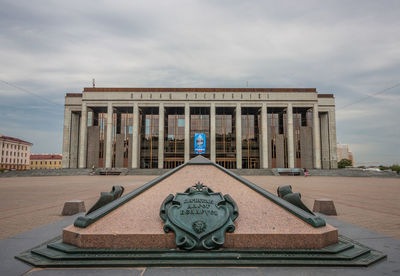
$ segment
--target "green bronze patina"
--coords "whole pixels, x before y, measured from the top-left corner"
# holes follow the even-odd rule
[[[86,214],[89,214],[100,208],[117,199],[120,198],[124,191],[124,187],[120,186],[113,186],[111,191],[109,192],[101,192],[100,198],[98,200],[90,209]]]
[[[315,216],[315,214],[302,202],[300,193],[294,193],[293,194],[291,185],[286,185],[288,186],[282,186],[278,187],[277,192],[278,196],[283,199],[297,207],[309,213],[310,214]]]
[[[199,182],[194,186],[189,188],[183,193],[178,193],[174,196],[171,194],[165,199],[160,208],[160,216],[165,221],[164,232],[174,231],[175,235],[176,244],[179,248],[187,250],[198,249],[205,249],[207,250],[219,248],[224,244],[226,232],[233,232],[235,229],[233,222],[238,216],[238,209],[236,204],[232,198],[228,195],[223,195],[220,193],[215,193],[209,188]]]

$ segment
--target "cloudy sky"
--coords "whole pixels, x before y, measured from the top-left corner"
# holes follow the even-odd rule
[[[95,78],[97,87],[245,87],[247,80],[250,87],[315,87],[321,93],[335,93],[337,108],[337,138],[339,143],[349,144],[358,164],[371,162],[387,164],[400,163],[400,1],[337,1],[246,1],[238,0],[124,1],[39,1],[0,0],[0,133],[34,142],[33,153],[60,153],[62,145],[63,105],[65,92],[82,92],[83,87],[91,86],[91,79]]]

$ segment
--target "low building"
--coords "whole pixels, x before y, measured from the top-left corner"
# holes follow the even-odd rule
[[[17,138],[6,136],[0,135],[0,168],[3,169],[24,170],[29,169],[29,165],[30,149],[33,144],[29,142]]]
[[[60,169],[62,165],[62,156],[57,154],[32,154],[30,157],[30,167],[32,170],[39,169]]]
[[[337,153],[338,157],[337,160],[339,161],[343,159],[347,159],[352,161],[353,167],[354,165],[354,158],[353,153],[349,150],[349,146],[346,144],[338,144],[337,147]]]

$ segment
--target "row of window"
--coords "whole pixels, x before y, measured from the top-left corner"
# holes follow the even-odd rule
[[[27,153],[21,153],[20,155],[20,152],[11,152],[10,150],[10,156],[26,157],[27,157]],[[4,154],[4,150],[2,150],[2,155],[4,155],[5,155],[8,156],[9,152],[7,151],[5,151],[5,154]]]
[[[3,143],[2,146],[2,148],[9,148],[9,145],[11,149],[23,150],[27,150],[28,148],[27,146],[17,145],[5,143]]]
[[[31,161],[31,165],[44,165],[42,164],[47,165],[49,162],[49,165],[61,165],[61,161]]]
[[[25,161],[27,162],[23,162],[26,160],[19,159],[5,158],[2,157],[1,159],[1,163],[5,162],[6,163],[11,162],[9,163],[24,164],[28,164],[28,160]]]

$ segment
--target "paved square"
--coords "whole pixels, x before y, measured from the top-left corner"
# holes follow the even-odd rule
[[[113,185],[121,185],[125,187],[125,194],[148,182],[157,176],[58,176],[54,177],[26,177],[0,178],[0,235],[0,239],[4,239],[13,235],[31,230],[43,225],[66,218],[60,215],[65,201],[76,199],[84,200],[86,209],[90,208],[98,198],[101,191],[109,191]],[[370,229],[396,239],[400,240],[400,178],[322,177],[262,176],[243,176],[249,180],[275,194],[278,186],[283,185],[292,185],[293,192],[301,192],[303,200],[311,210],[315,198],[330,198],[334,200],[338,214],[337,219]]]

